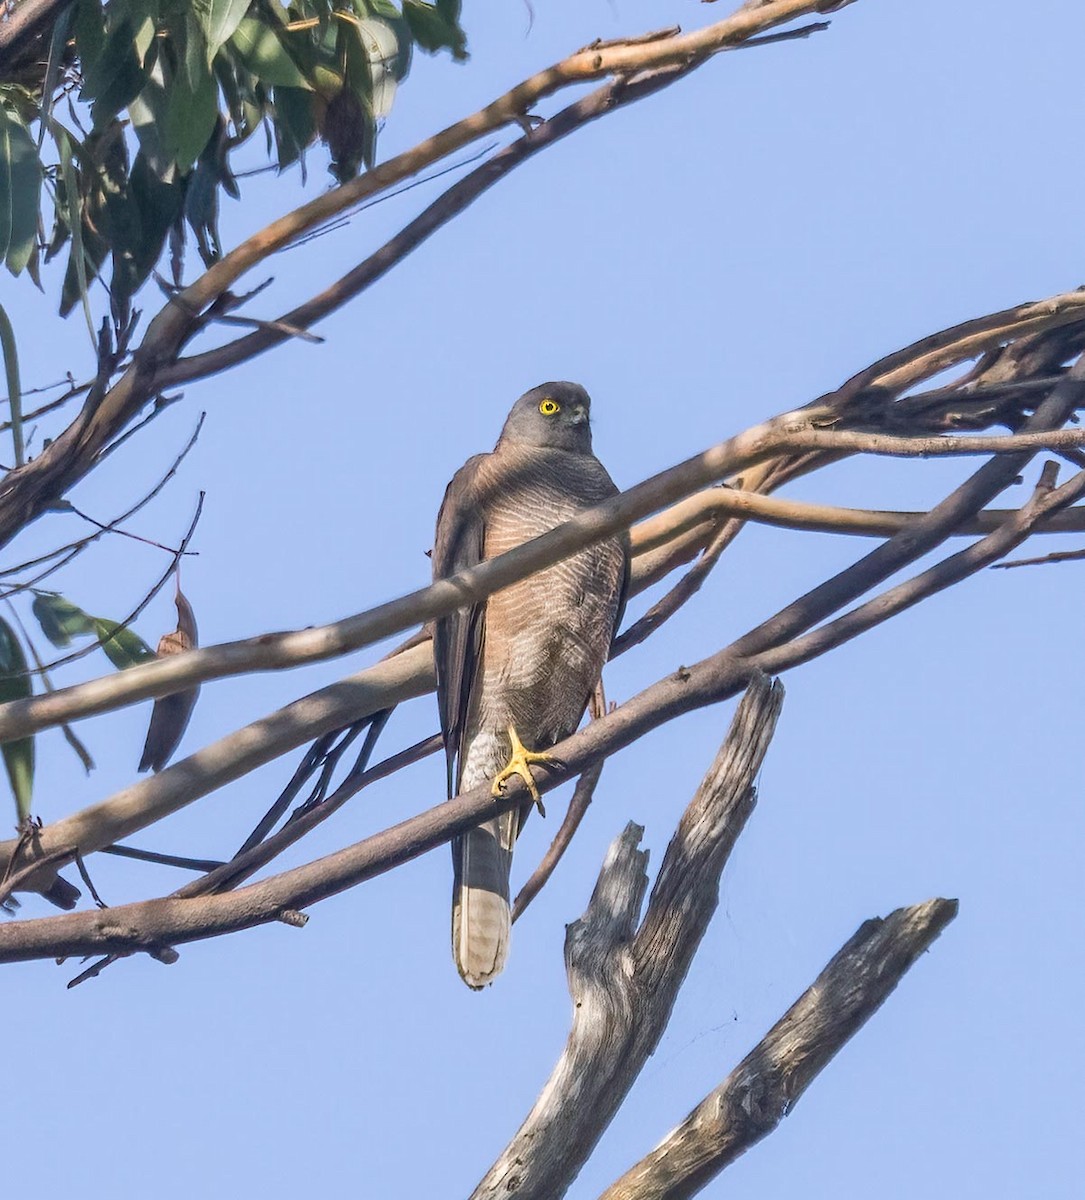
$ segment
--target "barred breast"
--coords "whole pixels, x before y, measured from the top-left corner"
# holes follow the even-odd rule
[[[492,596],[487,603],[482,658],[461,781],[461,791],[493,777],[508,759],[507,727],[512,723],[529,749],[544,750],[575,730],[606,660],[617,617],[626,556],[625,540],[615,537],[591,547]],[[549,530],[616,493],[617,489],[601,464],[592,456],[535,448],[508,447],[494,453],[485,464],[480,484],[485,506],[485,557],[493,557]],[[487,475],[500,485],[489,491]]]

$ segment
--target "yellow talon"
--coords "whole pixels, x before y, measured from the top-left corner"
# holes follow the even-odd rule
[[[502,794],[505,782],[513,776],[519,776],[525,783],[541,815],[545,816],[545,810],[537,786],[530,769],[530,764],[535,763],[553,767],[560,767],[560,760],[551,755],[527,750],[522,744],[514,727],[510,725],[508,731],[511,747],[510,758],[505,767],[495,776],[492,786],[492,794],[496,797]]]

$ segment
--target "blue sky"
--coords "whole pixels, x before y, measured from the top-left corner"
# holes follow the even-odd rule
[[[767,416],[811,399],[883,353],[955,321],[1079,286],[1085,276],[1079,87],[1084,16],[1072,0],[857,3],[808,41],[727,54],[663,93],[595,124],[516,171],[367,294],[320,326],[325,345],[292,344],[196,387],[74,495],[82,509],[106,520],[160,476],[205,409],[205,431],[171,487],[132,527],[165,542],[180,537],[201,488],[209,497],[184,582],[207,643],[332,620],[420,585],[444,483],[468,455],[490,447],[514,398],[545,378],[580,379],[593,394],[596,452],[625,486]],[[937,894],[960,897],[961,915],[774,1134],[707,1188],[705,1195],[937,1197],[1080,1194],[1082,810],[1078,762],[1080,565],[982,574],[786,678],[785,712],[760,780],[761,800],[724,877],[720,905],[660,1048],[569,1196],[589,1200],[653,1145],[757,1042],[863,919]],[[40,963],[4,968],[7,1180],[12,1194],[184,1197],[352,1190],[363,1196],[465,1196],[525,1115],[563,1043],[570,1015],[561,954],[564,925],[582,912],[607,845],[630,818],[644,823],[654,865],[727,726],[728,705],[664,728],[608,765],[594,805],[560,872],[515,931],[510,969],[478,996],[460,984],[447,951],[450,865],[444,849],[316,908],[304,932],[277,926],[185,948],[176,967],[134,959],[67,993],[72,967]],[[533,5],[466,1],[471,62],[417,60],[380,142],[383,156],[409,146],[587,41],[678,23],[690,29],[725,13],[687,0]],[[662,633],[608,670],[608,694],[617,700],[726,642],[870,547],[866,541],[748,528],[700,595]],[[106,796],[133,779],[150,706],[81,724],[100,769],[87,781],[55,732],[40,739],[36,811],[47,821]],[[276,315],[341,273],[412,216],[439,183],[368,210],[343,230],[275,257],[259,315]],[[183,854],[228,855],[293,770],[294,755],[206,799],[134,841]],[[790,488],[793,496],[871,507],[930,506],[970,469],[966,463],[900,463],[852,462]],[[187,751],[377,657],[379,647],[344,662],[206,686],[184,744]],[[0,298],[15,320],[27,386],[87,371],[91,356],[78,312],[63,324],[25,282],[2,279]],[[362,794],[304,847],[309,858],[442,800],[443,767],[434,759]],[[122,616],[164,567],[157,552],[117,537],[84,558],[62,584],[90,612]],[[222,215],[228,245],[329,184],[317,151],[304,190],[298,176],[253,179]],[[102,895],[115,904],[177,887],[176,872],[92,859]],[[436,729],[432,696],[398,711],[381,743],[388,752]],[[530,821],[516,859],[522,880],[557,826]],[[139,622],[151,643],[174,619],[167,594]],[[103,670],[88,659],[68,679]]]

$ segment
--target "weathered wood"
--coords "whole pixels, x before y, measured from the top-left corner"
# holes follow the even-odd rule
[[[604,1192],[600,1200],[686,1200],[746,1150],[771,1132],[793,1107],[813,1079],[886,999],[907,971],[958,912],[956,900],[933,899],[921,904],[896,910],[886,918],[867,920],[767,1036],[718,1087],[708,1095],[662,1143]]]
[[[515,1195],[518,1200],[551,1200],[564,1194],[612,1119],[663,1032],[690,963],[717,904],[719,878],[727,858],[755,803],[754,779],[768,748],[782,704],[783,686],[759,674],[749,686],[716,759],[686,811],[669,846],[642,922],[637,924],[647,883],[647,852],[638,848],[643,829],[631,822],[611,847],[584,916],[568,928],[564,953],[575,1014],[566,1047],[536,1103],[513,1140],[473,1193],[472,1200],[494,1200]]]

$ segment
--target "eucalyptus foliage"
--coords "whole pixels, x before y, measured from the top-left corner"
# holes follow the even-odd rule
[[[460,0],[296,0],[288,6],[268,0],[73,0],[27,50],[0,65],[0,257],[15,276],[26,270],[40,287],[40,261],[68,254],[59,307],[64,316],[86,300],[87,288],[99,276],[108,286],[113,317],[119,328],[128,323],[132,299],[170,245],[172,281],[180,283],[187,225],[205,265],[222,255],[217,226],[220,194],[240,195],[232,164],[234,153],[262,130],[267,155],[280,170],[303,163],[306,150],[320,138],[328,145],[333,175],[342,181],[373,165],[377,131],[409,69],[414,48],[466,58],[465,36],[459,23]]]
[[[205,266],[222,256],[218,224],[220,196],[240,197],[233,156],[256,136],[273,169],[305,168],[305,152],[319,139],[328,146],[331,173],[341,182],[374,165],[376,135],[408,70],[415,47],[464,59],[467,45],[459,22],[460,0],[296,0],[288,5],[272,0],[61,0],[40,6],[48,19],[0,43],[0,260],[15,277],[25,273],[41,288],[41,263],[65,254],[66,266],[58,297],[61,316],[80,306],[99,348],[100,365],[121,355],[134,326],[132,300],[167,252],[173,286],[181,285],[188,231]],[[7,592],[12,623],[0,616],[0,702],[30,697],[36,678],[50,688],[48,672],[10,598],[33,596],[31,614],[52,646],[66,650],[75,639],[92,638],[118,670],[150,660],[155,654],[128,625],[89,615],[63,596],[24,583]],[[30,737],[3,744],[2,756],[22,830],[30,827],[35,741]],[[9,315],[0,307],[0,345],[9,395],[15,467],[25,458],[17,349]],[[108,290],[112,322],[96,332],[87,290],[97,282]],[[89,770],[91,757],[67,728],[66,737]]]

